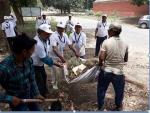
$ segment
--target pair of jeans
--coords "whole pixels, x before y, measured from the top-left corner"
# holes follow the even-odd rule
[[[100,73],[98,81],[97,91],[98,107],[100,109],[102,108],[104,104],[104,100],[106,92],[110,83],[112,83],[115,93],[115,103],[117,107],[121,107],[122,105],[123,98],[124,94],[125,78],[125,76],[123,75],[116,75],[112,73],[106,72],[105,71],[102,73]]]
[[[107,36],[103,37],[99,37],[97,36],[96,42],[95,55],[96,56],[98,56],[99,55],[100,47],[104,40],[107,39]]]
[[[35,73],[35,77],[37,85],[41,95],[45,97],[48,92],[47,83],[47,76],[44,66],[34,66]]]

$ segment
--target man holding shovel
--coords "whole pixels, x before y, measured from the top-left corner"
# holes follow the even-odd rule
[[[36,40],[29,38],[27,35],[23,34],[18,36],[17,36],[14,41],[14,43],[12,47],[12,52],[13,54],[4,59],[1,63],[0,61],[0,85],[4,88],[6,92],[4,94],[1,90],[0,93],[0,102],[9,103],[10,107],[12,111],[40,111],[41,109],[35,102],[34,104],[32,103],[26,104],[22,102],[22,99],[30,99],[34,98],[39,99],[43,101],[44,99],[45,98],[40,95],[35,79],[35,77],[33,63],[32,59],[30,58],[34,50],[36,42]]]

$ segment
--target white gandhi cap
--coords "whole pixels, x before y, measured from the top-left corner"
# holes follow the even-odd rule
[[[4,20],[7,20],[8,18],[8,16],[4,16]]]
[[[82,28],[82,24],[78,22],[77,22],[75,26],[81,26]]]
[[[51,33],[52,35],[53,31],[50,29],[50,25],[46,24],[43,24],[39,26],[39,29],[46,32],[47,33]]]
[[[103,14],[102,17],[107,17],[107,14]]]
[[[64,28],[65,28],[65,24],[62,22],[58,22],[57,25],[57,27]]]

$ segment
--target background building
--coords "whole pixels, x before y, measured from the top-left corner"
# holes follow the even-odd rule
[[[103,12],[109,14],[113,13],[111,12],[116,12],[121,16],[142,16],[140,15],[150,14],[148,13],[149,9],[148,5],[143,5],[139,7],[135,5],[134,6],[131,2],[133,1],[131,0],[96,0],[93,4],[93,11],[95,12],[99,12],[97,11]]]

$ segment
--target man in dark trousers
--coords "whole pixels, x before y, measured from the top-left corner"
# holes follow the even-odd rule
[[[48,92],[47,81],[47,75],[45,69],[44,64],[48,65],[50,67],[54,65],[59,66],[57,67],[62,67],[62,64],[60,63],[55,62],[47,55],[49,54],[50,42],[49,38],[50,36],[53,32],[51,30],[49,25],[47,24],[44,24],[40,25],[37,31],[38,34],[33,38],[37,41],[37,44],[36,44],[34,53],[32,55],[33,62],[35,73],[36,76],[35,76],[38,87],[41,95],[45,97]]]
[[[4,16],[4,22],[2,24],[2,29],[4,36],[6,39],[8,43],[7,48],[8,50],[9,48],[12,52],[12,49],[13,41],[17,34],[16,33],[16,24],[15,26],[14,22],[10,21],[10,18],[12,17],[8,16]]]
[[[97,26],[95,31],[96,45],[95,52],[95,56],[96,58],[99,54],[100,46],[103,42],[106,38],[107,40],[108,34],[108,30],[109,26],[107,22],[107,16],[108,15],[104,14],[102,16],[102,21],[99,21],[97,24]]]
[[[119,111],[122,110],[122,104],[124,91],[125,81],[125,77],[123,72],[123,68],[125,64],[128,60],[128,46],[121,40],[120,36],[119,36],[122,30],[121,26],[119,25],[111,24],[108,31],[109,37],[109,39],[106,39],[103,43],[100,51],[100,55],[99,60],[100,66],[103,66],[104,68],[104,73],[101,73],[99,77],[97,90],[98,100],[98,108],[99,110],[103,110],[103,107],[105,95],[108,87],[110,83],[111,82],[114,88],[115,94],[115,103],[116,107],[114,109],[115,111]]]
[[[12,55],[10,55],[1,62],[0,63],[0,85],[5,89],[5,93],[4,94],[1,90],[0,93],[0,102],[9,103],[10,107],[12,111],[40,111],[41,109],[38,104],[34,103],[26,104],[24,102],[23,104],[21,99],[30,99],[35,98],[40,99],[43,101],[44,99],[45,98],[40,95],[35,79],[35,77],[33,63],[32,59],[30,58],[34,50],[36,42],[37,41],[33,39],[24,34],[15,37],[14,44],[12,47]]]

